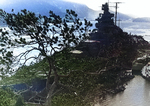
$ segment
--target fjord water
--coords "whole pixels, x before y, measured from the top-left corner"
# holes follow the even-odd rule
[[[127,20],[125,21],[121,21],[118,25],[119,27],[123,29],[123,31],[124,31],[131,34],[132,35],[139,35],[143,36],[144,39],[148,41],[150,41],[150,22],[134,22],[131,20]]]
[[[150,81],[145,80],[142,76],[138,75],[135,75],[135,78],[134,78],[130,81],[127,83],[125,91],[122,92],[115,95],[110,95],[106,96],[105,100],[103,102],[99,103],[98,103],[94,106],[150,106]]]

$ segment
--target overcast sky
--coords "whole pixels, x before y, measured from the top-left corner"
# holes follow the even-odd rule
[[[113,6],[115,6],[115,4],[111,2],[123,2],[120,4],[118,4],[118,11],[122,13],[137,17],[150,17],[150,1],[148,0],[109,0],[110,4],[108,5]],[[90,8],[97,10],[99,9],[100,11],[101,7],[100,6],[106,2],[108,2],[108,0],[67,0],[65,1],[70,1],[80,3],[85,4]],[[9,3],[12,3],[20,1],[20,2],[24,0],[0,0],[0,5],[9,5]],[[113,7],[109,8],[114,11],[116,9]],[[40,2],[40,0],[33,0],[36,1]],[[49,1],[51,0],[47,0],[45,1]]]
[[[130,15],[136,17],[150,17],[150,0],[109,0],[110,4],[108,5],[112,6],[116,5],[115,4],[111,2],[123,2],[119,4],[118,5],[118,11],[122,13]],[[108,2],[108,0],[67,0],[69,1],[81,3],[85,4],[89,7],[93,9],[101,9],[101,7],[98,7],[102,4],[106,2]],[[112,10],[115,10],[115,8],[113,7],[109,8]]]

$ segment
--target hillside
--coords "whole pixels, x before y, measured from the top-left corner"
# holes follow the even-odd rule
[[[93,20],[98,17],[98,16],[101,11],[97,11],[93,10],[89,8],[85,5],[71,2],[69,2],[61,0],[49,0],[51,1],[41,0],[43,1],[38,0],[32,1],[34,0],[20,0],[22,1],[12,3],[8,5],[2,5],[0,8],[6,11],[7,12],[11,12],[12,9],[16,10],[14,12],[16,13],[23,9],[25,9],[35,12],[35,13],[48,16],[49,14],[48,15],[49,10],[55,11],[53,12],[61,16],[62,18],[65,15],[66,9],[71,9],[75,11],[81,19],[82,18],[86,18],[90,20]],[[119,17],[124,20],[126,20],[130,18],[129,16],[123,14],[119,14]],[[101,8],[99,9],[101,10]]]
[[[150,22],[150,18],[148,17],[143,17],[141,18],[135,18],[134,17],[133,22]]]

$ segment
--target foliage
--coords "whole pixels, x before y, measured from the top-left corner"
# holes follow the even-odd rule
[[[66,47],[69,51],[71,46],[74,46],[79,44],[79,42],[85,40],[87,36],[86,33],[88,29],[92,24],[86,20],[84,20],[85,22],[85,27],[83,27],[83,23],[77,18],[77,14],[74,11],[70,10],[65,11],[67,12],[65,18],[62,19],[62,18],[56,15],[51,11],[50,10],[49,17],[38,15],[38,16],[34,13],[26,10],[22,10],[21,12],[17,14],[12,13],[3,13],[4,18],[9,27],[12,31],[11,33],[9,32],[5,29],[1,29],[1,45],[6,48],[1,48],[2,54],[3,54],[1,59],[5,62],[7,61],[8,63],[17,60],[17,65],[19,61],[21,65],[25,65],[30,60],[36,60],[35,62],[39,60],[44,57],[50,59],[48,60],[53,60],[49,56],[58,51],[62,50]],[[13,53],[10,48],[21,48],[27,48],[28,49],[15,56],[14,57]],[[30,54],[34,52],[36,52],[37,53],[33,56]],[[5,58],[6,56],[6,59],[2,59]]]
[[[60,59],[59,64],[58,62],[59,73],[62,77],[61,76],[60,78],[60,82],[66,85],[71,86],[71,87],[76,89],[77,94],[86,94],[89,90],[94,88],[96,83],[98,82],[98,77],[101,71],[101,69],[104,69],[107,59],[103,58],[89,58],[91,57],[81,58],[76,57],[73,55],[71,55],[70,58],[66,59],[66,60],[59,58],[57,59]],[[65,77],[62,76],[67,76]]]
[[[22,97],[20,96],[19,96],[15,105],[16,106],[25,106],[25,104]]]
[[[10,31],[3,29],[0,30],[1,34],[0,40],[1,42],[1,46],[4,48],[1,48],[2,57],[0,59],[8,66],[7,71],[3,68],[2,71],[8,73],[8,72],[15,73],[13,69],[14,67],[17,68],[21,66],[23,67],[14,75],[17,79],[24,78],[29,80],[33,79],[43,73],[42,77],[47,77],[47,86],[48,88],[49,81],[51,76],[55,76],[54,84],[54,88],[59,82],[58,76],[59,77],[57,66],[57,58],[54,54],[58,52],[63,50],[65,54],[66,54],[72,50],[72,48],[79,44],[81,42],[87,39],[88,37],[87,35],[92,24],[85,19],[84,20],[84,24],[78,17],[77,19],[77,15],[74,11],[70,10],[66,10],[66,14],[64,18],[62,18],[51,11],[49,13],[49,17],[45,16],[37,15],[35,13],[28,11],[25,9],[20,12],[16,14],[12,12],[13,13],[6,13],[2,11],[1,15],[3,16],[8,26]],[[39,67],[35,69],[36,64],[36,62],[38,66],[40,61],[42,60],[45,59],[44,64],[46,65],[46,69],[42,68]],[[18,50],[18,48],[23,50],[18,53],[13,53],[13,50]],[[28,65],[31,64],[30,68],[25,66]],[[53,92],[53,89],[49,91]],[[34,66],[31,65],[34,64]],[[22,48],[27,48],[25,49]]]
[[[57,95],[53,98],[52,102],[52,106],[91,106],[89,102],[85,101],[84,100],[83,98],[79,96],[74,94],[64,93],[62,94]]]
[[[5,85],[15,84],[26,83],[30,85],[31,82],[35,79],[46,79],[46,73],[48,73],[49,66],[48,65],[45,61],[45,59],[43,59],[43,60],[37,63],[32,64],[29,66],[23,66],[18,69],[15,74],[10,77],[8,77],[2,78],[4,79],[0,81],[0,84]]]
[[[10,88],[0,88],[0,106],[14,106],[15,102],[16,102],[16,96],[12,91]]]
[[[7,87],[4,87],[0,88],[0,106],[25,106],[25,104],[22,97],[17,95],[13,92],[11,88]]]

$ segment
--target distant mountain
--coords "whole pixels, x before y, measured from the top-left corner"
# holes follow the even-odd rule
[[[135,18],[134,17],[133,22],[150,22],[150,17],[144,17],[140,18]]]
[[[64,16],[66,12],[66,9],[71,9],[75,11],[81,19],[82,18],[86,18],[90,20],[93,20],[98,17],[99,13],[103,11],[95,11],[89,8],[85,5],[71,2],[69,2],[61,0],[20,0],[20,1],[18,0],[18,2],[15,2],[8,5],[0,6],[0,8],[6,11],[7,12],[11,12],[12,9],[14,9],[16,13],[23,9],[26,9],[30,11],[35,12],[37,14],[45,15],[47,16],[49,15],[49,11],[51,10],[55,13],[61,16],[61,17],[65,17]],[[120,19],[128,19],[131,18],[126,15],[120,14]]]
[[[81,18],[86,18],[93,19],[97,17],[99,13],[98,11],[95,11],[89,8],[85,5],[76,3],[69,2],[61,0],[52,0],[48,1],[48,0],[47,1],[43,0],[39,1],[35,0],[35,3],[34,0],[30,0],[24,1],[26,0],[21,0],[18,2],[12,3],[8,5],[2,6],[0,6],[0,8],[4,9],[7,12],[11,12],[12,9],[14,9],[16,13],[23,9],[26,9],[30,11],[34,12],[38,14],[39,12],[39,14],[48,16],[49,15],[49,11],[51,10],[55,13],[61,16],[62,18],[65,15],[66,11],[66,9],[71,9],[75,11],[79,16]]]
[[[117,18],[118,16],[118,19],[122,21],[132,19],[132,17],[124,14],[122,13],[118,13]]]

